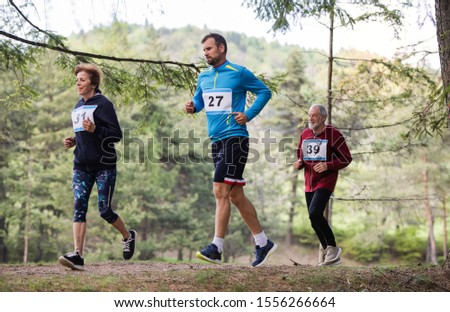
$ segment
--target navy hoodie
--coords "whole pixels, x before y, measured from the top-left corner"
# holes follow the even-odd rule
[[[98,93],[86,101],[82,98],[79,100],[74,109],[77,109],[85,105],[96,106],[93,116],[95,125],[95,130],[93,134],[86,131],[81,131],[75,132],[76,136],[76,147],[74,151],[74,169],[89,171],[96,171],[106,169],[111,169],[116,168],[117,158],[114,143],[119,142],[122,138],[122,133],[114,107],[112,102],[102,94]]]

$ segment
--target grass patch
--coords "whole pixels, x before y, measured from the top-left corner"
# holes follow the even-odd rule
[[[382,292],[450,291],[450,272],[438,267],[407,266],[401,267],[351,267],[339,266],[326,268],[311,266],[266,266],[259,268],[252,268],[248,266],[230,265],[225,264],[220,266],[192,263],[174,263],[141,261],[129,262],[110,261],[91,264],[83,271],[71,271],[57,264],[37,265],[0,265],[0,292],[172,292],[277,292],[323,292],[332,291],[357,292],[361,291]]]

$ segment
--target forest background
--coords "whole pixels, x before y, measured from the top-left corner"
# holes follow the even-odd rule
[[[449,144],[450,136],[447,130],[415,132],[416,118],[436,96],[441,83],[439,71],[420,61],[410,65],[408,53],[389,60],[365,51],[341,50],[335,55],[333,89],[333,124],[345,134],[354,158],[353,163],[342,172],[332,200],[333,227],[347,264],[442,262],[447,253],[446,208],[449,200],[446,191],[450,183]],[[204,115],[186,116],[181,109],[192,94],[191,74],[187,72],[174,78],[168,74],[159,80],[154,78],[155,72],[144,66],[124,61],[116,68],[113,60],[101,60],[100,64],[105,72],[104,92],[115,104],[125,138],[116,146],[119,154],[118,178],[113,205],[128,226],[137,230],[139,237],[137,259],[160,261],[191,261],[196,250],[212,238],[215,205],[211,190],[212,167]],[[93,59],[85,56],[63,57],[56,51],[44,51],[35,55],[35,61],[25,68],[10,66],[19,61],[6,58],[0,75],[2,94],[0,121],[2,125],[1,142],[0,261],[5,263],[26,262],[51,262],[72,248],[72,205],[71,176],[73,154],[63,148],[62,140],[72,134],[70,114],[77,99],[72,71],[74,63]],[[317,262],[308,255],[319,246],[309,223],[303,193],[303,174],[292,169],[299,134],[306,125],[308,108],[313,103],[327,102],[328,57],[325,51],[304,49],[297,45],[282,44],[233,32],[223,32],[229,43],[229,60],[246,66],[269,83],[275,94],[260,116],[249,124],[252,145],[251,156],[245,175],[248,182],[246,193],[256,207],[267,233],[282,245],[277,263],[286,264],[293,258],[302,263]],[[172,29],[126,23],[116,20],[111,25],[99,26],[90,31],[71,35],[65,44],[76,50],[95,54],[164,61],[177,61],[203,67],[199,41],[211,29],[192,27]],[[91,261],[120,258],[119,238],[98,215],[95,191],[91,199],[86,253]],[[225,246],[225,262],[249,264],[252,257],[252,237],[234,210]],[[21,79],[25,79],[31,88],[18,88]],[[139,74],[132,79],[124,74],[136,69]],[[167,78],[173,79],[171,84],[160,83]]]

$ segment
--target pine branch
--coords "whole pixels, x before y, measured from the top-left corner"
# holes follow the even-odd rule
[[[431,195],[427,197],[420,196],[416,196],[412,195],[413,196],[397,197],[391,197],[369,198],[360,198],[346,197],[348,198],[340,197],[331,197],[335,200],[344,201],[360,201],[381,202],[392,202],[413,201],[422,201],[426,200],[439,199],[440,197],[439,195],[435,194],[436,195]]]
[[[66,54],[68,54],[76,56],[80,56],[113,61],[120,62],[147,63],[164,66],[172,65],[177,66],[184,68],[194,69],[198,74],[202,68],[193,63],[185,63],[173,61],[158,61],[145,59],[127,58],[117,57],[104,55],[85,52],[72,50],[63,47],[55,46],[50,44],[28,40],[6,32],[1,30],[0,31],[0,35],[7,37],[13,40],[21,42],[29,45],[43,48],[60,52]]]
[[[372,154],[388,153],[392,153],[399,152],[405,149],[408,149],[415,146],[419,146],[423,145],[421,143],[417,143],[413,144],[412,143],[408,143],[408,144],[394,148],[385,150],[369,151],[365,151],[352,153],[353,156],[359,155]]]
[[[343,127],[339,127],[340,130],[354,131],[358,131],[370,129],[374,129],[387,128],[402,125],[414,120],[412,117],[407,119],[399,121],[399,122],[389,124],[369,125],[361,127],[353,127],[347,128]]]
[[[56,36],[46,31],[41,29],[30,21],[22,12],[12,0],[9,0],[9,2],[23,19],[34,28],[40,32],[41,32],[52,38],[54,38],[58,36]]]

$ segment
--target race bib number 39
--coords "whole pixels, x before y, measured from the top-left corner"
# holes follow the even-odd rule
[[[203,93],[204,106],[207,113],[218,114],[227,114],[232,112],[232,90],[227,88],[219,88],[217,89],[209,90]]]
[[[84,131],[83,126],[83,120],[89,119],[91,122],[95,123],[94,117],[93,116],[94,112],[97,107],[97,105],[85,105],[73,110],[72,115],[72,119],[74,131],[77,132]]]
[[[308,140],[304,140],[302,144],[303,160],[324,161],[326,161],[327,153],[327,144],[328,140],[312,139]]]

